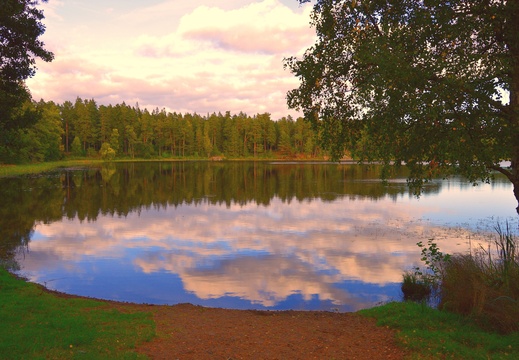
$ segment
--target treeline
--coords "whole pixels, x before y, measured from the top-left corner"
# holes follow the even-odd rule
[[[274,121],[268,112],[251,116],[246,114],[216,113],[204,115],[185,113],[168,112],[157,108],[152,111],[123,103],[112,106],[98,105],[94,99],[82,99],[78,97],[74,103],[66,101],[62,104],[57,104],[51,101],[28,102],[22,111],[38,118],[32,124],[13,133],[0,151],[0,161],[14,163],[50,161],[59,159],[66,155],[111,158],[115,157],[164,158],[190,157],[203,158],[219,157],[226,158],[312,158],[325,156],[318,146],[317,135],[310,125],[301,118],[295,120],[289,116]]]

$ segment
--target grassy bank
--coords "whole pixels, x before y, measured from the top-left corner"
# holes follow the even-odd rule
[[[87,166],[100,165],[107,162],[99,159],[89,158],[81,158],[79,159],[71,159],[59,161],[38,163],[34,164],[12,165],[0,164],[0,177],[15,176],[30,174],[35,174],[44,172],[59,168],[66,167]],[[185,158],[153,158],[149,159],[137,158],[118,158],[112,161],[114,162],[158,162],[199,161],[211,161],[210,159],[204,158],[187,157]],[[226,161],[251,161],[264,162],[273,161],[280,162],[284,161],[291,162],[295,161],[300,162],[326,161],[322,159],[292,159],[258,158],[249,157],[251,158],[230,159],[226,159]],[[343,162],[349,161],[351,160],[343,160]]]
[[[141,357],[133,350],[137,344],[151,339],[154,335],[154,324],[150,313],[123,313],[107,306],[105,302],[75,298],[65,298],[46,292],[40,286],[17,279],[0,267],[0,358],[6,359],[136,359]]]
[[[35,174],[44,172],[63,167],[84,166],[89,166],[102,163],[102,160],[88,160],[84,159],[80,160],[67,160],[52,162],[47,162],[34,164],[14,165],[8,165],[0,164],[0,177],[13,176],[23,175],[28,174]]]
[[[359,313],[365,316],[376,318],[378,326],[387,326],[398,330],[397,339],[402,346],[412,351],[411,358],[416,359],[519,359],[519,333],[517,332],[506,335],[499,334],[482,330],[470,318],[443,311],[436,310],[415,302],[394,302],[382,306],[360,311]]]

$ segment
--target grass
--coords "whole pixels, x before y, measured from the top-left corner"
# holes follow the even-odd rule
[[[412,352],[411,359],[519,359],[519,332],[503,335],[483,330],[469,318],[444,311],[437,310],[416,302],[393,302],[382,306],[359,311],[360,315],[376,318],[378,326],[387,326],[398,330],[397,341]]]
[[[103,163],[101,160],[88,159],[77,159],[73,160],[67,160],[51,162],[47,162],[31,164],[15,165],[8,165],[0,164],[0,177],[16,176],[20,175],[41,173],[62,167],[79,166],[86,166]]]
[[[426,246],[419,241],[418,245],[422,248],[422,259],[426,264],[426,269],[415,268],[414,272],[404,272],[402,291],[406,299],[413,299],[413,295],[419,294],[420,287],[429,288],[436,297],[438,308],[444,310],[456,313],[469,317],[483,328],[504,334],[519,331],[519,240],[507,220],[504,227],[498,222],[496,227],[497,237],[488,244],[488,249],[481,246],[471,250],[468,254],[443,255],[431,238]]]
[[[150,313],[123,313],[110,307],[104,302],[86,299],[60,297],[44,291],[40,286],[17,279],[5,270],[0,268],[0,354],[2,359],[133,359],[146,358],[134,351],[136,345],[142,342],[151,340],[155,333],[154,323]]]
[[[85,166],[98,165],[106,162],[102,160],[93,158],[71,158],[66,160],[28,164],[14,165],[0,164],[0,177],[16,176],[28,174],[35,174],[48,171],[62,167]],[[169,158],[155,157],[147,159],[141,158],[118,157],[112,161],[121,163],[128,162],[155,162],[159,161],[163,162],[184,161],[210,161],[210,159],[198,157],[175,157]],[[284,161],[284,159],[270,158],[264,158],[244,157],[246,158],[230,159],[226,161]],[[297,161],[301,162],[310,161],[314,161],[317,159],[311,159],[307,160],[303,159],[290,159],[287,161]]]
[[[39,286],[16,278],[4,270],[0,268],[0,357],[7,360],[16,359],[137,359],[146,357],[135,352],[135,347],[140,343],[151,340],[155,335],[155,326],[150,313],[123,313],[110,307],[106,302],[80,298],[64,298],[45,291]],[[410,359],[519,359],[519,332],[503,335],[483,330],[469,318],[444,311],[437,310],[415,302],[394,302],[377,307],[360,311],[361,316],[377,318],[377,325],[397,329],[397,340],[402,347],[410,350]]]

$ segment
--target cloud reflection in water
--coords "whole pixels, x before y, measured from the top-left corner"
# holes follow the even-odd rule
[[[304,303],[303,308],[337,308],[344,311],[353,311],[397,296],[403,270],[418,262],[420,253],[415,243],[434,237],[439,241],[441,250],[447,253],[467,250],[466,240],[471,232],[460,228],[452,230],[432,226],[420,219],[423,214],[437,211],[436,205],[428,205],[427,201],[403,198],[398,201],[382,199],[376,201],[340,197],[333,201],[311,200],[286,202],[274,197],[267,207],[250,203],[243,205],[215,205],[205,201],[196,205],[184,205],[129,213],[126,217],[99,216],[95,222],[80,222],[78,218],[36,226],[29,252],[23,262],[24,270],[32,280],[46,283],[51,288],[78,294],[129,301],[160,303],[191,302],[211,306],[278,309],[296,307],[291,299]],[[311,304],[318,297],[319,304]]]

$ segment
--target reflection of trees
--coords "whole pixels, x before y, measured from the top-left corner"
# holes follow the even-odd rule
[[[406,174],[395,174],[396,181],[385,185],[378,180],[378,168],[374,166],[306,164],[302,163],[278,164],[243,162],[222,163],[218,162],[161,162],[157,163],[125,163],[111,164],[103,168],[64,172],[45,176],[2,179],[0,183],[0,256],[12,255],[19,246],[28,246],[34,224],[38,222],[48,223],[60,220],[63,216],[90,221],[97,219],[98,215],[126,216],[131,212],[151,208],[206,203],[224,205],[254,203],[267,206],[275,196],[285,202],[302,201],[319,198],[325,201],[333,201],[339,197],[379,199],[386,197],[396,198],[411,193],[405,183]],[[440,183],[433,183],[424,190],[430,193],[439,191]]]
[[[27,248],[36,222],[50,223],[61,219],[64,193],[60,183],[60,178],[54,177],[24,177],[22,178],[15,178],[3,179],[0,186],[0,259],[8,259],[13,257],[18,249],[23,248]]]
[[[385,185],[378,180],[378,168],[353,165],[291,164],[278,164],[239,162],[225,163],[203,162],[172,162],[170,163],[138,163],[116,164],[118,172],[104,169],[65,174],[64,186],[75,191],[68,191],[64,207],[66,215],[70,218],[77,216],[80,220],[94,220],[99,213],[125,217],[129,212],[151,207],[174,206],[205,203],[230,205],[235,204],[244,205],[252,202],[261,205],[268,205],[275,196],[287,202],[318,198],[328,201],[344,196],[377,199],[387,196],[396,197],[409,192],[404,182],[396,185]],[[427,191],[438,191],[438,187],[431,187]]]

